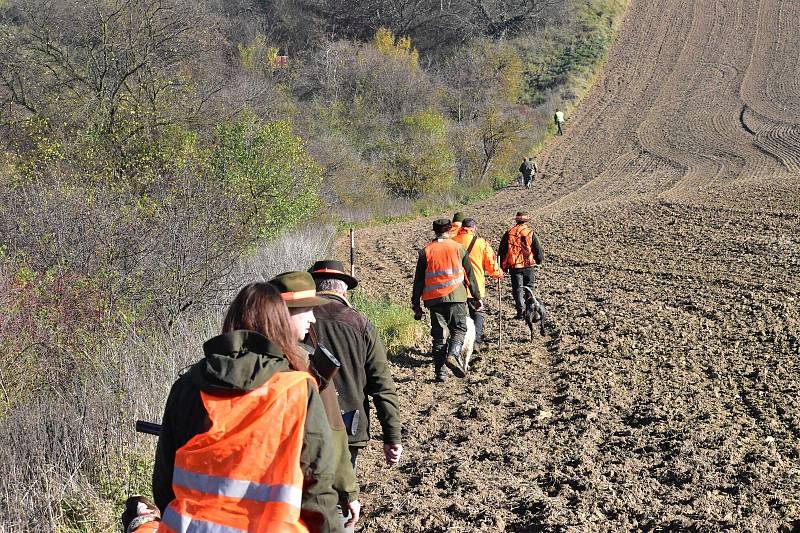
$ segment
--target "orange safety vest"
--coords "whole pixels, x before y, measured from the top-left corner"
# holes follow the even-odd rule
[[[533,243],[534,233],[532,228],[526,224],[517,224],[508,231],[508,249],[507,253],[504,257],[503,264],[503,269],[514,268],[522,268],[532,266],[536,263],[533,251]]]
[[[141,525],[134,529],[132,533],[143,533],[156,532],[159,525],[159,521],[150,521]]]
[[[244,394],[233,396],[217,396],[201,392],[202,400],[211,421],[211,427],[207,432],[196,435],[176,452],[173,479],[175,498],[166,509],[157,533],[185,533],[306,532],[310,530],[299,520],[304,478],[300,465],[308,400],[308,381],[314,381],[307,372],[277,372],[263,385]]]
[[[463,246],[450,239],[434,240],[425,247],[426,267],[424,286],[422,293],[422,300],[429,300],[443,297],[454,291],[464,280],[465,273],[462,263],[462,256]]]

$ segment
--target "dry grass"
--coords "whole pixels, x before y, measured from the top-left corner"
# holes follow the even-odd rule
[[[0,421],[0,509],[0,531],[17,532],[35,531],[84,532],[115,531],[122,502],[131,493],[149,493],[155,438],[133,432],[136,419],[160,421],[164,403],[170,387],[180,370],[201,357],[201,343],[218,332],[222,312],[230,294],[189,319],[182,319],[167,331],[131,331],[120,341],[96,340],[95,359],[73,369],[69,379],[58,387],[43,387],[15,404]],[[286,235],[261,248],[234,269],[231,286],[236,287],[254,279],[268,279],[281,271],[307,268],[311,262],[327,255],[334,235],[332,227],[314,227]],[[63,366],[63,362],[52,353],[38,353],[36,357],[52,366]]]

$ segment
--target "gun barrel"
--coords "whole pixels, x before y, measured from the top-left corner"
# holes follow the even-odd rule
[[[150,434],[151,435],[160,436],[161,430],[161,425],[156,423],[149,422],[140,420],[137,420],[135,427],[137,432],[142,433]]]

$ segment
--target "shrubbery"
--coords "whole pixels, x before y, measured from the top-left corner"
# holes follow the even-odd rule
[[[370,297],[360,292],[353,292],[351,298],[354,308],[366,315],[377,328],[385,345],[387,352],[390,357],[416,345],[424,336],[426,332],[422,323],[414,320],[412,312],[409,308],[400,306],[392,302],[386,297],[380,298]]]
[[[125,497],[135,493],[149,494],[155,438],[133,433],[136,418],[159,422],[168,390],[182,368],[202,357],[201,343],[220,332],[223,309],[241,285],[254,279],[268,279],[285,270],[306,269],[314,260],[328,255],[335,232],[327,225],[285,235],[256,250],[249,258],[231,263],[226,288],[209,299],[206,306],[176,320],[168,327],[142,328],[117,324],[111,337],[97,330],[80,339],[84,343],[78,351],[53,352],[49,341],[20,352],[19,337],[5,336],[7,332],[31,333],[30,328],[51,325],[43,319],[70,326],[91,327],[92,320],[83,321],[92,305],[69,298],[56,300],[62,293],[46,294],[62,284],[57,278],[36,280],[31,273],[0,270],[0,314],[3,384],[19,384],[24,394],[17,395],[12,408],[0,414],[0,505],[5,510],[0,519],[0,531],[65,531],[90,533],[115,530]],[[27,300],[20,325],[11,319],[19,310],[16,297],[41,292],[45,300]],[[79,352],[84,359],[74,360]]]

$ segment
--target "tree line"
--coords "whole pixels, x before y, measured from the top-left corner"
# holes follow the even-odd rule
[[[0,268],[3,307],[13,319],[2,323],[3,339],[24,338],[29,345],[55,346],[66,355],[84,351],[83,336],[127,325],[169,324],[180,316],[212,304],[231,287],[231,262],[250,253],[257,244],[311,220],[363,221],[476,198],[507,180],[523,154],[542,138],[553,102],[574,97],[569,79],[598,60],[621,0],[442,0],[391,1],[264,0],[6,0],[0,4]],[[60,294],[77,305],[62,309],[45,294]]]

